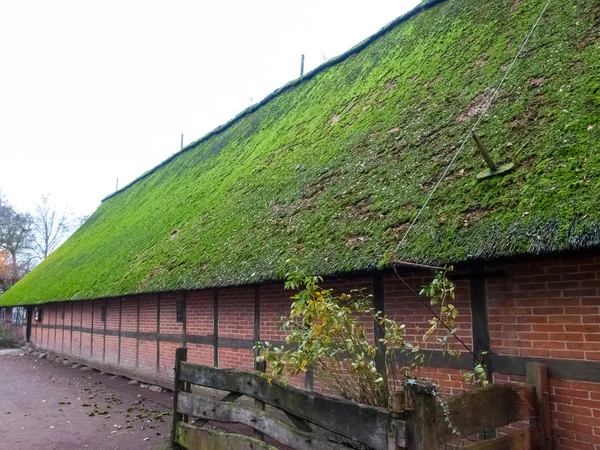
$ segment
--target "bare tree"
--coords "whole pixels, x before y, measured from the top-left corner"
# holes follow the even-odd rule
[[[67,208],[61,211],[57,207],[48,194],[41,196],[41,201],[36,206],[36,210],[33,219],[33,229],[34,237],[32,249],[34,254],[40,261],[44,259],[62,243],[70,234],[75,229],[76,225],[72,217]]]
[[[28,254],[31,247],[32,239],[32,217],[28,214],[18,213],[5,199],[0,191],[0,264],[2,268],[0,271],[0,292],[2,292],[15,283],[30,269],[31,263],[31,259]]]

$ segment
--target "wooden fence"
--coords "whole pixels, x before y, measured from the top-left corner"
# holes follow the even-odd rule
[[[223,369],[186,363],[186,349],[178,349],[176,357],[172,436],[172,443],[191,450],[250,449],[275,449],[265,442],[265,435],[289,448],[304,450],[342,450],[350,447],[380,450],[424,450],[437,449],[446,442],[461,436],[470,436],[487,431],[487,436],[494,434],[494,430],[518,422],[520,426],[516,432],[492,439],[484,440],[468,447],[469,450],[513,450],[550,449],[551,442],[547,401],[547,389],[544,395],[545,367],[534,364],[528,368],[530,384],[508,385],[491,385],[440,401],[432,385],[418,382],[407,384],[404,392],[395,394],[392,410],[363,405],[302,390],[270,380],[260,373]],[[210,421],[224,423],[241,423],[253,429],[254,437],[217,431],[212,427],[202,427]],[[191,392],[194,385],[228,392],[221,400],[214,400]],[[254,404],[235,403],[242,396],[254,398]],[[194,426],[189,423],[191,418],[195,418]],[[272,407],[265,411],[265,405]]]

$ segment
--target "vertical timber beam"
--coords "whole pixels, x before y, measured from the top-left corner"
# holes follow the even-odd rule
[[[137,305],[136,326],[136,374],[139,370],[139,344],[140,322],[140,297],[138,294],[137,299]]]
[[[108,317],[108,301],[109,300],[105,299],[103,309],[104,307],[104,313],[103,338],[103,363],[105,362],[106,348],[106,333]],[[102,318],[102,313],[101,316]]]
[[[377,353],[375,357],[375,365],[378,372],[384,379],[384,385],[388,387],[387,380],[387,369],[385,356],[387,351],[385,343],[379,341],[385,337],[385,329],[376,318],[374,321],[374,335],[375,345],[377,349]],[[373,305],[377,316],[385,317],[384,278],[383,273],[376,273],[373,277],[372,283],[373,301]]]
[[[71,308],[70,319],[71,317],[70,326],[70,339],[69,354],[73,355],[72,354],[73,336],[73,318],[74,308],[74,304],[75,303],[71,302]]]
[[[476,276],[469,278],[470,303],[472,327],[473,349],[475,355],[481,359],[486,365],[486,369],[487,381],[492,382],[493,373],[490,355],[491,348],[488,312],[487,289],[487,279],[483,276],[484,268],[482,265],[471,271]],[[475,365],[478,360],[474,360]]]
[[[156,358],[156,372],[158,373],[160,370],[160,326],[161,304],[161,295],[159,292],[157,295],[157,308],[156,341],[156,347],[157,351]]]
[[[82,343],[83,323],[83,300],[81,301],[80,316],[80,342],[79,355],[81,358],[82,347]]]
[[[65,302],[62,302],[62,307],[63,305],[62,312],[62,332],[61,349],[61,353],[65,354],[64,353],[64,345],[65,323],[65,319],[64,321],[65,315],[66,306]]]
[[[491,349],[490,335],[488,314],[487,281],[484,275],[485,269],[484,265],[480,264],[471,271],[474,276],[469,278],[469,290],[472,328],[473,352],[485,365],[486,378],[491,384],[493,381],[493,372],[490,355]],[[485,430],[479,435],[482,440],[492,439],[496,436],[495,430]],[[474,366],[479,362],[474,356]]]
[[[95,304],[94,300],[91,300],[91,306],[92,310],[91,315],[91,333],[90,352],[90,357],[93,357],[93,353],[94,333],[94,318]]]
[[[119,304],[119,312],[118,333],[118,347],[117,364],[118,368],[120,366],[121,356],[121,351],[122,319],[122,309],[123,297],[120,297]]]
[[[51,302],[46,309],[47,309],[47,314],[46,323],[47,321],[46,329],[47,333],[46,344],[46,348],[50,350],[50,328],[51,312],[50,314],[51,308]]]
[[[182,291],[182,300],[181,298],[182,306],[183,319],[182,330],[182,344],[184,348],[187,348],[187,293],[186,291]]]
[[[256,285],[254,288],[254,333],[253,337],[254,341],[254,346],[260,339],[260,286]],[[259,363],[256,358],[260,355],[260,350],[254,350],[254,369],[259,371]]]
[[[219,317],[219,292],[217,288],[214,291],[213,317],[213,339],[214,361],[214,367],[219,367],[219,359],[218,355],[219,345],[218,339]]]
[[[54,303],[53,304],[54,313],[55,317],[54,332],[54,339],[53,350],[56,351],[57,328],[58,316],[58,304]]]

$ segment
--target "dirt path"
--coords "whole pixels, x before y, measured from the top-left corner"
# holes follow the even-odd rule
[[[170,411],[171,397],[170,392],[155,392],[136,386],[127,385],[128,379],[106,375],[96,371],[84,372],[46,359],[36,360],[32,355],[7,354],[3,351],[0,355],[0,450],[27,450],[37,448],[48,450],[70,450],[74,449],[103,450],[121,449],[126,450],[153,449],[167,445],[171,416],[163,413]]]

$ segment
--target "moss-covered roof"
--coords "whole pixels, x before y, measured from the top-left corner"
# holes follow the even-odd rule
[[[108,198],[67,242],[0,298],[0,304],[10,305],[250,283],[280,278],[286,258],[295,257],[307,270],[323,275],[388,267],[395,247],[520,46],[547,0],[448,0],[397,21],[363,45],[284,88]],[[469,141],[398,253],[398,259],[429,263],[451,262],[598,247],[600,238],[600,3],[587,0],[554,0],[478,131],[497,162],[514,162],[517,168],[509,175],[478,182],[475,176],[485,165]]]

